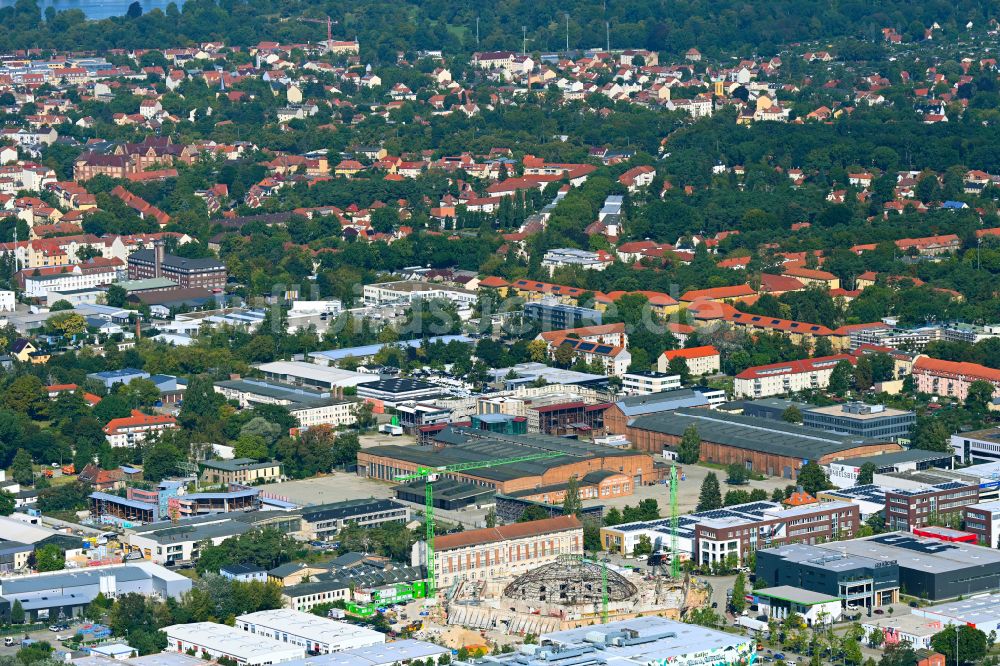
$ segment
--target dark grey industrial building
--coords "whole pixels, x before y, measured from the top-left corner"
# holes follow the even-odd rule
[[[915,412],[889,408],[879,405],[870,405],[858,402],[850,402],[845,404],[811,408],[802,410],[803,425],[839,433],[843,433],[860,437],[896,441],[910,438],[916,421]]]
[[[756,556],[756,576],[771,586],[787,585],[841,598],[845,604],[861,607],[878,607],[898,600],[900,581],[899,567],[892,561],[883,561],[861,556],[847,555],[818,546],[805,544],[789,544],[774,548],[759,550]]]
[[[903,532],[892,532],[876,536],[816,545],[812,558],[803,556],[801,551],[787,551],[782,555],[783,548],[763,550],[757,554],[757,574],[771,585],[783,584],[794,585],[815,591],[836,594],[828,588],[830,584],[821,571],[807,572],[817,567],[835,571],[847,581],[852,575],[861,580],[872,579],[874,589],[888,589],[891,573],[881,572],[873,564],[887,565],[890,569],[897,568],[899,593],[937,601],[994,590],[1000,587],[1000,551],[971,544],[946,542],[922,538]],[[838,558],[823,561],[823,552]],[[836,562],[843,562],[844,573],[837,567]],[[869,570],[865,563],[872,563]]]
[[[524,305],[524,315],[525,319],[539,324],[542,330],[559,330],[584,326],[601,324],[603,316],[601,312],[595,309],[575,306],[560,303],[530,302]]]

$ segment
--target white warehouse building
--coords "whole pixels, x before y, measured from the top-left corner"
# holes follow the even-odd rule
[[[305,648],[250,634],[236,628],[209,622],[199,622],[188,624],[169,625],[163,629],[168,641],[167,651],[182,653],[192,650],[198,655],[214,659],[225,657],[235,660],[237,664],[249,666],[261,666],[303,659],[306,655]]]
[[[382,644],[385,642],[385,634],[360,626],[325,618],[309,613],[288,609],[276,609],[256,612],[239,616],[235,620],[235,628],[254,635],[301,647],[310,652],[322,654]]]

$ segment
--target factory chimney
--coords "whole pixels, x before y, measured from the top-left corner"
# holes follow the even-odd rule
[[[164,258],[165,249],[163,240],[154,240],[154,277],[158,278],[162,277],[162,266]]]

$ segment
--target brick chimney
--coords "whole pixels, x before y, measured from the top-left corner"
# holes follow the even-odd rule
[[[158,278],[162,277],[162,267],[165,251],[165,247],[162,240],[156,240],[154,243],[154,277]]]

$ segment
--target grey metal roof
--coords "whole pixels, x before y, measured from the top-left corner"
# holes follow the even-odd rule
[[[707,405],[708,401],[701,393],[688,389],[677,389],[663,392],[625,398],[615,403],[625,416],[630,417],[690,407],[699,407]]]
[[[629,422],[632,427],[681,437],[689,426],[694,425],[702,439],[728,446],[795,458],[815,460],[823,456],[882,441],[835,434],[822,430],[766,419],[699,409],[684,409],[673,412],[653,414],[636,418]]]
[[[900,463],[912,462],[916,463],[925,462],[930,462],[954,457],[954,451],[939,452],[917,449],[899,451],[886,453],[876,456],[850,458],[838,462],[842,464],[860,466],[870,462],[881,468]]]
[[[400,504],[388,499],[356,499],[340,502],[304,507],[301,513],[304,520],[312,522],[335,519],[348,519],[372,513],[405,508]]]

